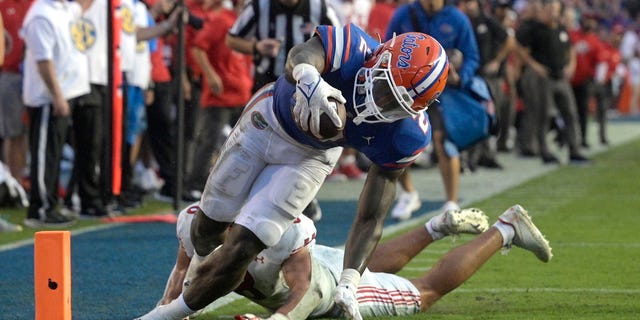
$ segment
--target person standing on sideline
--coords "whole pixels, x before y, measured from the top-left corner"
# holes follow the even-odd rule
[[[0,108],[0,137],[3,141],[2,158],[8,167],[12,176],[22,184],[25,173],[27,153],[27,127],[25,119],[26,110],[22,98],[22,91],[23,71],[22,67],[24,48],[24,41],[19,35],[23,20],[31,4],[31,0],[6,0],[0,2],[0,12],[3,22],[3,36],[2,45],[4,49],[0,56],[4,61],[0,66]]]
[[[78,39],[74,39],[72,33],[77,25],[81,12],[80,4],[61,0],[36,0],[27,13],[20,32],[26,44],[24,67],[23,96],[25,104],[28,108],[30,120],[31,185],[30,194],[30,204],[24,224],[32,228],[45,227],[68,227],[75,222],[73,218],[62,215],[57,209],[60,165],[63,145],[66,141],[72,109],[77,104],[77,98],[90,92],[88,64],[87,57],[80,51]]]
[[[592,12],[583,12],[580,17],[579,25],[574,28],[569,30],[569,34],[572,46],[576,54],[576,69],[571,80],[571,84],[576,103],[580,136],[579,140],[582,147],[589,148],[589,144],[587,140],[587,123],[589,112],[589,105],[592,99],[596,97],[597,84],[595,80],[596,76],[596,69],[603,60],[604,45],[597,34],[598,22],[599,18],[597,14]]]
[[[191,52],[196,64],[203,74],[202,91],[199,114],[196,124],[197,128],[195,150],[192,168],[187,184],[188,190],[199,198],[205,186],[207,177],[212,166],[226,137],[224,131],[225,125],[233,126],[240,115],[245,104],[251,96],[251,88],[253,83],[250,72],[251,63],[250,56],[235,51],[225,44],[225,36],[236,20],[237,16],[236,12],[231,9],[223,8],[223,0],[212,0],[208,9],[203,29],[196,34]]]
[[[458,7],[468,16],[474,29],[480,55],[480,66],[477,73],[487,82],[495,105],[498,111],[499,123],[504,116],[508,124],[510,105],[508,97],[504,94],[505,80],[505,61],[515,47],[515,37],[513,33],[509,34],[506,28],[495,18],[484,13],[480,0],[466,0],[460,2]],[[496,152],[496,147],[490,136],[472,146],[469,151],[469,167],[474,169],[478,166],[494,169],[502,169],[502,165],[497,161]]]
[[[193,281],[183,294],[169,304],[152,309],[142,319],[182,319],[236,288],[240,283],[250,263],[263,249],[274,246],[312,200],[337,162],[344,146],[350,146],[365,154],[372,162],[360,195],[357,212],[347,238],[343,267],[339,283],[333,293],[335,301],[353,319],[360,319],[356,297],[357,285],[381,236],[384,221],[393,201],[398,177],[430,142],[430,126],[425,110],[440,95],[447,81],[449,66],[445,51],[435,39],[423,33],[405,33],[381,44],[355,25],[351,24],[344,27],[318,26],[314,37],[289,51],[285,73],[275,82],[258,91],[248,103],[243,114],[223,147],[217,162],[210,174],[190,233],[197,255],[204,258]],[[326,113],[330,119],[323,124],[343,129],[333,135],[320,135],[320,112]],[[233,221],[233,228],[225,232]]]
[[[453,5],[445,5],[445,0],[421,0],[397,7],[387,29],[385,39],[390,39],[393,35],[411,31],[423,32],[433,37],[441,43],[445,50],[456,49],[462,53],[462,66],[458,69],[453,68],[458,73],[449,77],[447,85],[465,88],[470,84],[479,66],[480,58],[473,28],[468,18]],[[433,142],[444,187],[445,195],[445,202],[441,208],[442,212],[459,209],[458,200],[460,165],[460,156],[459,152],[453,143],[447,140],[443,119],[440,113],[439,102],[427,109],[433,132]],[[399,220],[405,220],[411,217],[412,212],[420,208],[421,202],[416,189],[411,181],[409,171],[406,171],[400,179],[401,190],[397,202],[392,211],[392,217]]]
[[[580,134],[577,122],[577,115],[575,98],[569,82],[575,71],[576,63],[575,51],[571,46],[569,34],[561,22],[563,5],[559,0],[543,0],[536,12],[536,18],[532,21],[520,25],[516,32],[517,45],[515,51],[526,67],[521,77],[522,95],[525,106],[522,123],[526,125],[518,133],[523,135],[521,142],[521,153],[529,154],[533,152],[533,137],[537,143],[539,154],[544,164],[557,164],[560,160],[549,150],[547,139],[551,109],[555,106],[564,124],[562,132],[569,149],[569,162],[578,164],[590,162],[580,151],[579,138]]]

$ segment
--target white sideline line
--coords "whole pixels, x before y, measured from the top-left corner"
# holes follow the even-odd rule
[[[112,228],[121,225],[121,223],[111,223],[109,224],[105,224],[87,227],[83,227],[82,229],[75,230],[71,232],[72,237],[73,236],[95,231]],[[30,245],[34,245],[34,238],[23,240],[3,245],[0,246],[0,252],[11,250]],[[41,231],[47,231],[47,229],[42,229]]]
[[[539,293],[586,293],[609,294],[640,294],[640,289],[625,289],[603,288],[488,288],[470,289],[458,288],[452,292],[469,293]]]
[[[554,247],[597,247],[618,248],[640,248],[640,243],[597,243],[585,242],[565,243],[560,242],[552,245]]]

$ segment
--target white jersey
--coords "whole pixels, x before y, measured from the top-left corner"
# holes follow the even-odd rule
[[[89,8],[83,13],[81,21],[84,25],[83,29],[86,48],[86,52],[89,62],[89,75],[90,83],[107,86],[108,82],[108,62],[107,53],[108,49],[107,28],[107,0],[94,0]]]
[[[122,72],[129,72],[134,68],[136,47],[136,29],[134,3],[135,0],[121,0],[119,12],[121,23],[120,51],[121,59],[121,68]]]
[[[358,288],[357,296],[360,312],[363,317],[411,315],[419,313],[421,309],[420,291],[408,280],[396,275],[387,273],[371,272],[366,269],[361,278]],[[312,286],[320,290],[322,298],[320,304],[315,308],[309,317],[343,317],[343,311],[333,302],[333,292],[339,281],[342,270],[344,252],[343,250],[317,245],[312,252],[313,269],[312,276]]]
[[[135,68],[133,68],[127,72],[127,80],[129,84],[143,89],[147,89],[151,78],[151,65],[149,45],[148,41],[140,41],[136,43],[134,62]],[[134,18],[137,28],[145,28],[149,26],[149,16],[147,8],[142,1],[135,1],[134,10]]]
[[[321,299],[308,317],[314,318],[325,317],[341,317],[344,312],[333,302],[333,292],[338,283],[342,270],[344,251],[342,250],[315,244],[316,230],[312,220],[301,214],[291,227],[286,230],[281,239],[275,246],[263,250],[250,264],[244,281],[235,291],[256,303],[272,311],[276,310],[285,303],[291,293],[281,272],[282,264],[295,252],[306,246],[312,256],[312,275],[310,290],[317,290]],[[371,272],[367,269],[362,275],[357,294],[360,311],[363,317],[390,315],[406,315],[419,313],[421,302],[419,290],[408,280],[393,274]],[[188,256],[192,258],[194,251],[189,232],[193,214],[199,209],[198,204],[194,203],[179,214],[177,226],[178,237]]]
[[[84,48],[82,34],[79,29],[78,19],[82,10],[77,3],[64,1],[44,0],[37,0],[32,5],[25,17],[20,34],[25,41],[26,47],[24,66],[23,95],[25,105],[33,107],[41,106],[52,102],[49,91],[41,77],[37,65],[38,61],[49,60],[53,62],[55,76],[60,86],[65,99],[71,99],[89,93],[88,64],[86,55],[82,52]]]

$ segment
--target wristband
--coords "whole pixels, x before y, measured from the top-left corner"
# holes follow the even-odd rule
[[[357,287],[361,277],[360,272],[355,269],[344,269],[341,274],[341,279],[340,277],[339,285],[352,285],[353,287],[352,289],[354,292],[357,291]]]
[[[290,320],[288,316],[281,314],[283,313],[274,313],[267,319],[265,320]]]
[[[260,52],[259,52],[257,47],[258,41],[254,41],[252,47],[252,53],[254,61],[260,60],[261,56]]]

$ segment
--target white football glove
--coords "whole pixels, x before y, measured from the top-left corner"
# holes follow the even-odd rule
[[[347,318],[353,320],[362,320],[362,317],[359,311],[358,301],[356,296],[357,290],[357,285],[360,279],[360,273],[354,269],[345,269],[342,273],[340,281],[334,292],[334,302],[344,311]]]
[[[292,73],[292,77],[296,80],[296,102],[293,111],[295,120],[300,126],[302,130],[306,131],[310,130],[315,137],[322,138],[319,133],[321,111],[327,113],[335,126],[342,127],[342,122],[338,114],[336,105],[328,100],[329,97],[334,98],[343,104],[346,103],[346,99],[342,96],[341,91],[333,87],[324,81],[316,68],[309,64],[303,63],[295,66]]]

